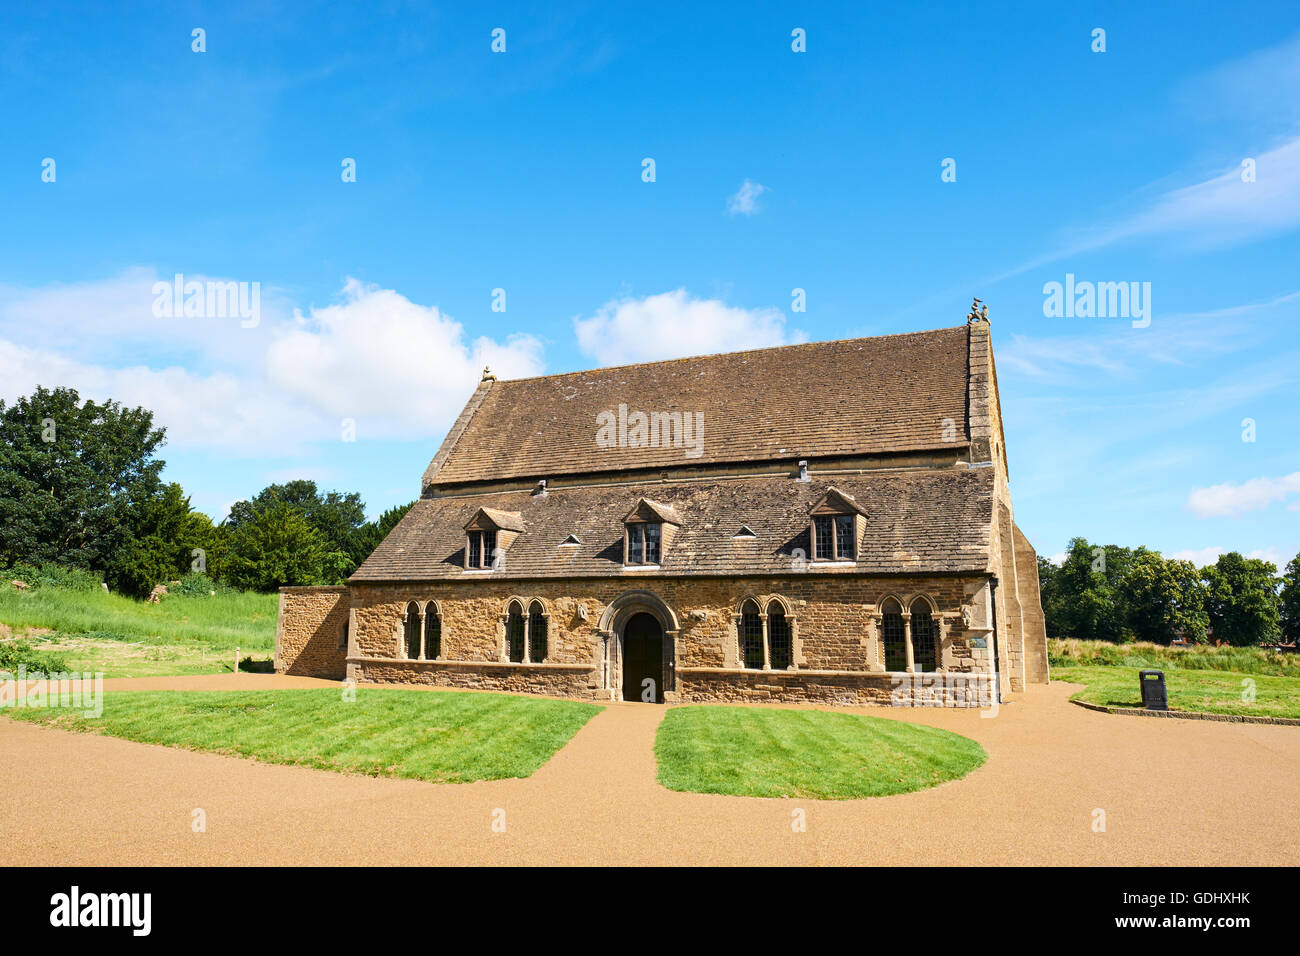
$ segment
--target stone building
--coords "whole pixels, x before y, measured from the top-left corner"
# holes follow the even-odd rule
[[[777,700],[828,703],[976,703],[1047,679],[1048,666],[1035,551],[1013,520],[1002,419],[988,323],[975,313],[965,327],[782,347],[508,381],[485,375],[423,475],[419,501],[343,587],[282,589],[275,666],[280,672],[379,682],[482,688],[603,700]]]

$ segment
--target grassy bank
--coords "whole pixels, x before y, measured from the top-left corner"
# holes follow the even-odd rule
[[[168,595],[155,605],[102,591],[82,591],[40,587],[26,592],[0,586],[0,621],[15,631],[38,628],[64,635],[84,635],[94,638],[122,641],[151,641],[159,643],[203,645],[214,650],[239,648],[269,650],[273,648],[279,596],[246,592],[221,593],[214,596]]]
[[[1164,666],[1158,668],[1165,674],[1169,708],[1173,710],[1216,714],[1300,718],[1300,679],[1295,678]],[[1108,706],[1143,707],[1138,675],[1139,668],[1118,666],[1076,666],[1060,666],[1052,671],[1051,679],[1086,684],[1086,689],[1072,696],[1076,699]]]
[[[463,782],[530,776],[602,708],[592,704],[496,694],[362,689],[348,702],[338,690],[291,690],[240,692],[108,692],[101,718],[87,718],[66,709],[4,709],[2,713],[15,719],[138,741],[336,771],[418,779],[433,782]]]
[[[1049,661],[1053,667],[1074,665],[1155,668],[1176,667],[1180,669],[1222,671],[1243,674],[1300,677],[1300,655],[1280,653],[1255,647],[1242,647],[1198,645],[1187,647],[1171,647],[1146,642],[1116,643],[1095,640],[1049,639],[1048,644]]]
[[[41,586],[24,592],[0,584],[0,640],[8,644],[24,643],[41,657],[60,660],[77,671],[103,672],[107,677],[137,677],[232,672],[235,647],[245,656],[269,660],[274,648],[278,595],[246,592],[224,592],[213,595],[170,594],[155,605],[102,591]]]
[[[898,721],[856,715],[806,710],[767,710],[719,706],[670,708],[660,727],[655,744],[659,780],[666,788],[681,791],[761,797],[809,797],[819,799],[848,799],[906,793],[963,777],[984,763],[987,755],[977,742],[947,731]]]

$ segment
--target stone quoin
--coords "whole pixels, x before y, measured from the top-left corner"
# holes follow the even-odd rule
[[[1004,697],[1049,677],[1035,550],[1015,524],[987,310],[976,305],[964,326],[923,332],[797,345],[515,380],[484,376],[423,475],[419,501],[342,587],[281,589],[275,663],[277,672],[377,682],[476,688],[600,700],[677,701],[803,701],[827,704],[970,704],[969,688]],[[622,407],[660,414],[659,422],[703,422],[698,454],[686,458],[680,441],[598,442],[598,424]]]

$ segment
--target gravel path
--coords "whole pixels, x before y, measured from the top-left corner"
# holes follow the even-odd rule
[[[531,779],[450,785],[362,777],[274,765],[43,728],[0,717],[0,845],[23,848],[22,861],[31,864],[675,864],[1298,864],[1300,840],[1290,809],[1300,788],[1300,730],[1290,727],[1144,719],[1089,712],[1066,702],[1076,685],[1036,686],[990,720],[973,711],[868,709],[860,712],[951,729],[981,741],[990,761],[966,779],[918,793],[859,801],[776,800],[672,793],[656,784],[652,745],[664,707],[639,704],[611,704]],[[108,689],[239,689],[336,686],[330,682],[265,675],[106,680]],[[191,832],[192,810],[206,813],[206,833]],[[791,828],[795,810],[806,812],[806,833]],[[1094,810],[1105,811],[1105,832],[1094,832]],[[493,830],[495,812],[504,811],[505,833]]]

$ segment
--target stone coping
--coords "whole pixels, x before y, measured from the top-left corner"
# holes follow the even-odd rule
[[[1222,722],[1300,726],[1300,718],[1271,717],[1248,715],[1234,715],[1179,711],[1175,710],[1157,711],[1147,710],[1143,708],[1115,707],[1079,700],[1071,699],[1071,703],[1089,710],[1116,715],[1197,720],[1205,720]]]
[[[282,594],[308,594],[331,593],[345,593],[349,591],[349,585],[336,585],[332,586],[286,586],[278,588],[278,592]]]
[[[483,661],[445,660],[430,660],[399,658],[369,657],[348,657],[345,661],[349,664],[386,664],[413,665],[429,668],[448,668],[523,669],[591,671],[597,669],[597,665],[587,663]]]

